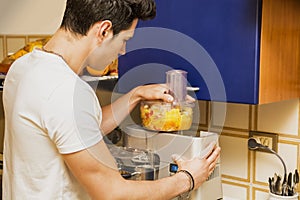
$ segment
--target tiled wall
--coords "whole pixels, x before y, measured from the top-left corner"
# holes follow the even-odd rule
[[[248,150],[247,144],[249,131],[252,130],[275,133],[279,135],[278,153],[286,163],[288,172],[293,171],[297,168],[299,169],[300,126],[300,118],[299,120],[300,106],[300,99],[296,99],[287,101],[270,104],[260,105],[228,104],[212,102],[200,102],[206,107],[210,107],[201,111],[206,112],[206,123],[213,131],[214,127],[220,128],[223,123],[219,123],[218,116],[211,113],[221,105],[227,106],[226,116],[220,140],[220,145],[222,149],[221,158],[222,181],[224,196],[230,199],[249,200],[263,200],[268,198],[268,177],[272,177],[275,173],[283,174],[283,167],[279,159],[273,154]]]

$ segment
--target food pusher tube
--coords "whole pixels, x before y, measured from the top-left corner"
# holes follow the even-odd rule
[[[166,83],[169,88],[170,91],[169,92],[174,98],[174,103],[179,103],[179,104],[186,101],[187,91],[187,72],[182,70],[171,70],[166,72]]]

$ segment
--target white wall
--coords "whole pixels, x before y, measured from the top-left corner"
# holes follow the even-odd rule
[[[66,0],[0,0],[0,34],[53,34],[60,25],[65,6]]]

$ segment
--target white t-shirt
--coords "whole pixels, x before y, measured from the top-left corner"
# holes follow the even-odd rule
[[[11,67],[5,81],[3,95],[5,114],[4,162],[3,177],[3,199],[12,200],[16,199],[29,200],[55,200],[59,199],[70,200],[82,200],[89,199],[89,197],[73,176],[62,159],[61,154],[66,154],[76,152],[88,148],[97,143],[103,138],[100,130],[101,118],[101,109],[97,98],[92,88],[75,74],[59,56],[38,50],[25,55],[16,61]]]

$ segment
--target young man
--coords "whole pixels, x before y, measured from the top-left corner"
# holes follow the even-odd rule
[[[133,37],[135,27],[139,19],[149,19],[155,17],[155,3],[151,0],[67,0],[66,10],[61,26],[42,50],[35,50],[15,61],[6,77],[3,95],[6,121],[5,130],[3,192],[3,199],[47,199],[51,200],[58,199],[82,200],[89,199],[170,199],[191,189],[199,187],[207,178],[214,168],[220,152],[219,148],[215,147],[213,151],[203,159],[197,158],[188,161],[176,160],[180,170],[187,170],[170,177],[154,181],[132,181],[123,179],[117,169],[114,159],[103,141],[103,136],[115,128],[141,100],[161,99],[168,102],[172,102],[172,96],[166,94],[167,88],[163,84],[139,86],[123,96],[112,104],[101,109],[94,91],[78,75],[87,65],[98,69],[102,68],[111,62],[120,54],[125,54],[126,41]]]

